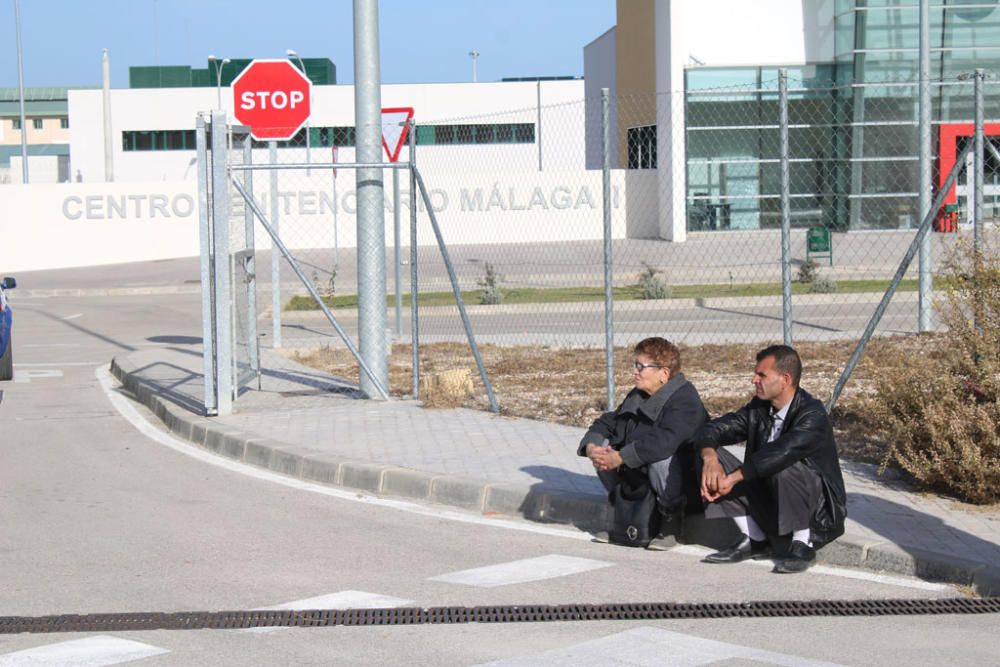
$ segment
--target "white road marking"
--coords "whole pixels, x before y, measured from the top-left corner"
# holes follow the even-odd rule
[[[399,598],[361,591],[346,590],[335,593],[289,602],[274,606],[258,608],[257,610],[307,610],[330,609],[362,609],[395,608],[413,604],[412,600]],[[243,632],[259,634],[267,633],[282,629],[282,625],[242,629]]]
[[[489,588],[536,581],[571,575],[612,566],[610,562],[560,555],[545,556],[460,571],[428,578],[429,581],[433,581]]]
[[[592,536],[579,530],[547,526],[428,507],[405,501],[379,498],[359,491],[344,490],[292,478],[218,456],[179,439],[157,428],[141,415],[131,401],[113,389],[117,382],[105,364],[95,368],[96,378],[114,408],[141,433],[152,440],[187,456],[234,473],[304,491],[352,502],[387,508],[422,516],[468,524],[478,525],[589,542],[593,540]],[[873,574],[853,570],[816,566],[809,571],[855,579],[869,580],[888,585],[923,590],[938,591],[950,589],[948,585],[934,584],[914,579]],[[712,551],[702,547],[682,545],[671,549],[671,553],[692,554],[701,558]],[[762,565],[771,566],[767,561]]]
[[[431,508],[404,501],[379,498],[356,490],[344,490],[292,478],[225,458],[208,452],[158,429],[143,417],[128,398],[114,391],[113,387],[116,381],[106,366],[100,366],[95,369],[95,375],[113,407],[141,433],[152,440],[190,457],[226,470],[260,480],[276,483],[287,487],[358,503],[393,509],[433,518],[561,537],[582,541],[592,541],[591,535],[572,529],[535,525],[436,508]]]
[[[167,649],[106,635],[98,635],[90,637],[0,655],[0,667],[38,667],[42,666],[63,667],[98,667],[123,663],[169,653]]]
[[[82,366],[91,367],[107,362],[97,361],[87,361],[83,362],[59,362],[37,363],[15,363],[14,368],[25,367],[43,367],[50,368],[54,366],[60,367],[63,366]]]
[[[548,651],[535,655],[501,660],[484,664],[479,667],[525,667],[538,665],[584,667],[614,664],[625,664],[635,667],[694,667],[735,662],[790,667],[841,667],[835,663],[816,660],[697,637],[654,627],[640,627],[634,629],[567,647]]]
[[[59,370],[51,369],[39,370],[19,370],[14,373],[13,383],[30,383],[33,379],[52,378],[56,378],[63,377],[63,372]]]
[[[66,321],[76,319],[82,316],[82,313],[78,313],[70,315],[60,318],[61,320]]]
[[[19,346],[22,347],[34,348],[53,347],[59,347],[63,348],[80,347],[81,344],[66,343],[62,344],[56,343],[50,343],[48,344],[24,344]]]
[[[950,585],[928,582],[913,578],[907,578],[865,571],[820,565],[816,565],[808,570],[808,574],[815,574],[833,576],[921,590],[939,592],[949,590]],[[702,558],[715,550],[699,546],[691,545],[681,545],[671,549],[672,552],[688,554]],[[775,565],[769,560],[757,561],[749,560],[740,565],[762,567],[770,569]]]

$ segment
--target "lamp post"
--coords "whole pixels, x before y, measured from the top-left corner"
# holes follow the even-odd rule
[[[311,124],[308,118],[306,120],[306,132],[307,164],[311,164]],[[287,48],[286,53],[289,58],[297,59],[303,74],[307,76],[306,69],[302,60],[295,50]],[[307,167],[307,175],[309,175],[309,171]],[[312,102],[310,98],[310,109]],[[310,96],[311,94],[311,86],[310,88]]]
[[[472,60],[472,82],[477,82],[477,60],[480,54],[481,53],[474,49],[468,53]]]
[[[212,63],[218,63],[216,66],[217,88],[217,107],[219,110],[223,110],[221,100],[221,78],[223,69],[225,65],[231,62],[230,58],[225,58],[220,61],[213,55],[208,55],[208,61]]]
[[[26,135],[27,131],[25,112],[25,100],[24,91],[21,34],[19,4],[18,0],[14,0],[16,39],[17,62],[19,97],[19,112],[21,131],[22,178],[22,183],[26,184],[29,182],[28,159]]]

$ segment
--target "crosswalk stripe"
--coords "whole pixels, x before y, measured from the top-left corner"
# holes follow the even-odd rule
[[[258,610],[303,610],[326,609],[359,609],[392,608],[400,607],[412,604],[412,600],[405,599],[361,591],[347,590],[339,592],[303,599],[268,607],[258,608]],[[262,634],[280,629],[280,627],[245,628],[244,632]]]
[[[620,633],[543,653],[485,663],[478,667],[525,667],[537,665],[555,666],[594,667],[612,664],[625,664],[635,667],[694,667],[738,661],[764,665],[775,665],[783,667],[840,667],[832,663],[691,636],[654,627],[640,627]]]
[[[495,587],[537,581],[580,573],[611,566],[610,562],[560,555],[547,555],[540,557],[521,560],[455,572],[428,578],[429,581],[434,581],[480,587]]]
[[[96,636],[38,647],[0,655],[0,667],[99,667],[118,664],[169,653],[167,649],[107,635]]]

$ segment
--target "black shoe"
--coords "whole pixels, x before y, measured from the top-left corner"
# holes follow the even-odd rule
[[[787,556],[779,560],[775,566],[773,572],[778,573],[797,573],[804,572],[815,563],[816,553],[815,549],[797,540],[793,540],[790,545]]]
[[[704,558],[702,562],[720,564],[738,563],[749,558],[756,560],[769,557],[771,553],[770,544],[766,541],[755,541],[744,535],[740,537],[739,541],[727,548],[709,555]]]
[[[661,513],[661,520],[659,532],[646,547],[647,550],[660,551],[665,551],[670,549],[677,545],[679,541],[683,540],[684,528],[684,512]]]

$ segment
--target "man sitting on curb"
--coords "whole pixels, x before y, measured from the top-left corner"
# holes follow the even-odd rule
[[[696,388],[680,373],[681,362],[679,348],[661,337],[650,337],[639,342],[634,349],[634,388],[615,411],[606,413],[593,422],[579,445],[578,455],[589,457],[604,487],[612,493],[624,477],[645,476],[655,496],[657,508],[661,515],[660,532],[646,548],[660,551],[674,546],[682,531],[683,512],[686,502],[686,487],[694,488],[692,455],[689,438],[708,417]]]
[[[772,556],[770,540],[785,535],[791,540],[786,553],[776,553],[775,573],[802,573],[814,563],[817,549],[843,534],[846,515],[846,495],[831,425],[823,404],[799,387],[802,363],[794,348],[778,344],[758,352],[753,379],[755,398],[741,409],[705,423],[691,439],[702,460],[701,493],[707,504],[705,518],[732,517],[743,536],[730,547],[705,557],[707,563],[736,563],[748,558],[762,559]],[[743,463],[720,446],[736,444],[747,441]]]

